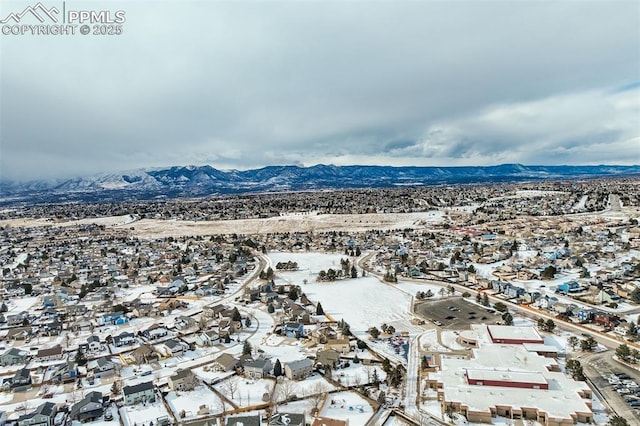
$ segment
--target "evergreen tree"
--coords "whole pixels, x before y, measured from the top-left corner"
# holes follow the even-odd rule
[[[574,350],[578,347],[579,343],[580,343],[578,338],[575,336],[570,336],[567,341],[567,343],[571,346],[572,350]]]
[[[351,274],[351,278],[357,278],[358,276],[358,274],[355,265],[353,265],[350,272]]]
[[[629,426],[629,424],[627,420],[620,416],[616,415],[611,417],[607,425],[610,426]]]
[[[243,349],[242,354],[245,355],[251,355],[252,351],[252,347],[249,341],[247,340],[246,339],[243,345]]]
[[[316,306],[316,315],[324,315],[324,311],[322,306],[320,302],[318,302]]]
[[[551,318],[547,319],[546,324],[545,322],[546,331],[551,332],[553,332],[556,327],[556,325],[555,323]]]
[[[594,351],[597,346],[597,343],[593,337],[590,336],[583,340],[582,340],[580,344],[582,351],[589,352],[590,352]]]
[[[274,365],[274,376],[277,377],[282,376],[283,374],[282,366],[280,360],[278,359],[276,359],[276,361]]]
[[[113,395],[117,395],[120,393],[121,389],[120,381],[118,380],[114,380],[111,387],[111,392]]]
[[[241,315],[237,308],[238,307],[234,307],[232,315],[232,320],[235,321],[241,321],[242,319]]]
[[[388,374],[390,373],[392,368],[390,362],[387,358],[383,358],[381,365],[382,368],[385,373]]]
[[[76,354],[75,361],[79,366],[83,366],[86,365],[87,361],[87,359],[82,349],[78,349],[77,353]]]
[[[294,286],[292,286],[288,294],[289,299],[296,301],[298,298],[299,297],[297,288]]]
[[[569,359],[566,363],[566,370],[573,379],[579,381],[585,381],[586,379],[584,374],[582,365],[581,365],[580,361],[573,359]]]
[[[624,344],[621,344],[615,351],[616,355],[619,359],[626,360],[630,357],[631,353],[631,350],[628,345]]]
[[[377,368],[374,367],[372,375],[372,380],[373,384],[378,385],[380,381],[379,376],[377,372]]]
[[[504,324],[509,326],[513,325],[513,317],[509,312],[505,312],[502,316],[502,320],[504,321]]]

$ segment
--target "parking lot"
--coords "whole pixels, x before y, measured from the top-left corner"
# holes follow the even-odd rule
[[[500,313],[492,313],[488,312],[489,308],[470,303],[466,301],[461,297],[446,297],[442,299],[426,300],[416,303],[416,313],[444,329],[450,329],[459,330],[468,329],[470,324],[477,324],[479,323],[494,324],[502,319]]]
[[[614,361],[611,357],[611,353],[607,353],[603,355],[594,354],[588,355],[582,359],[585,372],[590,379],[592,387],[597,388],[602,396],[615,411],[619,415],[626,419],[638,421],[640,405],[640,376],[638,372]]]

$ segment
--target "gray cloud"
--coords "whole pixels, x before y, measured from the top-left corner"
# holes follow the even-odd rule
[[[283,2],[82,2],[83,8],[127,11],[124,35],[118,36],[1,36],[0,113],[0,178],[36,178],[179,164],[208,164],[222,168],[244,168],[275,164],[473,164],[482,165],[513,161],[530,164],[639,163],[638,138],[640,59],[640,4],[636,2]],[[3,2],[2,13],[21,10],[26,2]]]

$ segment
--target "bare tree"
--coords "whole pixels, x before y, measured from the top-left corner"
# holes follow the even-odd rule
[[[362,383],[362,378],[360,374],[358,373],[356,373],[353,377],[353,382],[354,386],[360,386]]]
[[[374,381],[373,378],[373,373],[374,367],[370,366],[365,366],[364,369],[367,376],[367,383],[371,383]]]
[[[288,402],[292,396],[296,394],[297,388],[296,383],[288,379],[284,379],[280,384],[276,384],[277,389],[276,390],[277,400],[284,402]]]
[[[221,388],[225,394],[231,396],[229,397],[233,400],[235,396],[235,394],[238,388],[238,383],[233,376],[225,381]]]
[[[198,323],[198,327],[200,331],[206,330],[208,327],[208,320],[205,315],[206,314],[202,313],[199,318]]]
[[[317,413],[326,397],[328,390],[327,386],[322,382],[316,382],[311,388],[311,392],[310,399],[313,405],[313,416]]]

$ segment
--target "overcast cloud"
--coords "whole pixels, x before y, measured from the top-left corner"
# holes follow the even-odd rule
[[[636,1],[533,1],[289,2],[264,1],[68,2],[66,8],[127,11],[123,36],[0,36],[0,179],[28,179],[75,176],[145,167],[193,164],[242,169],[274,164],[489,165],[511,162],[527,164],[640,164],[640,3]],[[0,17],[20,11],[31,2],[2,2]],[[42,0],[46,6],[61,4]]]

